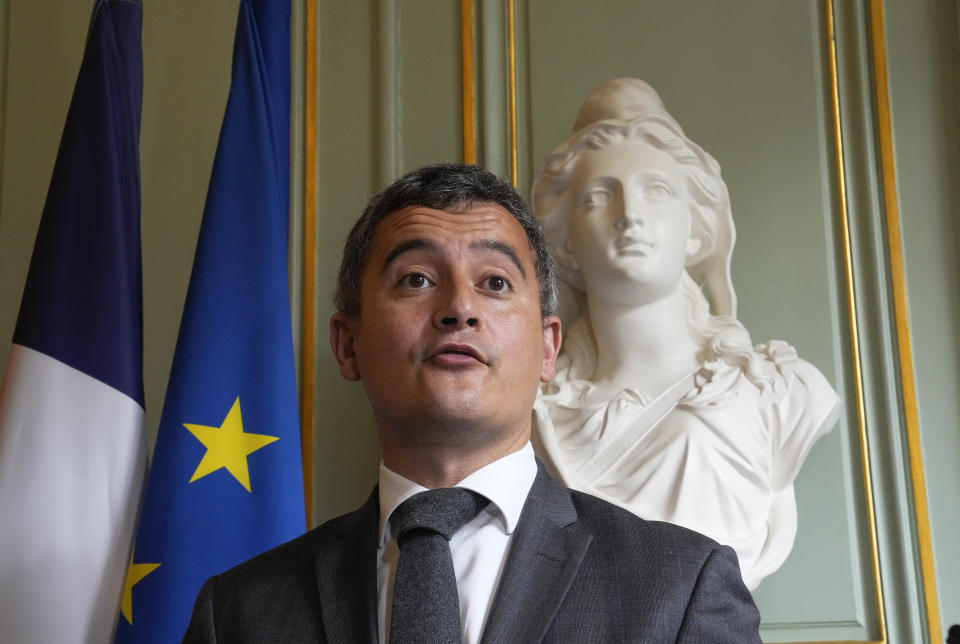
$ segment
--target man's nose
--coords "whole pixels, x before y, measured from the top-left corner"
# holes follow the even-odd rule
[[[479,323],[479,314],[476,303],[476,295],[472,285],[466,280],[458,280],[441,288],[441,298],[434,315],[434,326],[440,328],[461,329],[471,327],[477,327]]]

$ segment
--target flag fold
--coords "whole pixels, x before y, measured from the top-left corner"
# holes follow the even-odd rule
[[[0,639],[12,642],[108,642],[114,629],[146,463],[143,411],[139,143],[142,89],[141,2],[98,0],[95,5],[36,240],[0,396]]]
[[[290,9],[288,0],[242,0],[237,25],[230,92],[215,159],[177,345],[118,622],[117,642],[179,642],[188,623],[195,597],[206,578],[304,532],[303,488],[288,287],[289,31]]]

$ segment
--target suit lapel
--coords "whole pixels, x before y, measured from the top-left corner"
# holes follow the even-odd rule
[[[315,556],[315,563],[320,601],[320,610],[327,642],[377,642],[377,618],[376,563],[377,555],[378,493],[375,487],[372,495],[362,507],[344,519],[336,536],[320,548]]]
[[[482,642],[532,642],[542,640],[578,570],[593,536],[577,523],[577,515],[568,490],[547,474],[538,460],[538,473],[527,499],[513,538],[501,581],[490,610],[482,638]]]

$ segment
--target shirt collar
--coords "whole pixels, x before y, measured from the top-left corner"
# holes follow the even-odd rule
[[[474,472],[455,485],[481,494],[490,500],[489,510],[501,520],[504,533],[511,534],[515,530],[524,504],[537,473],[537,466],[531,443],[528,441],[524,447],[493,462]],[[379,470],[379,546],[383,548],[389,536],[388,518],[401,503],[412,496],[428,489],[392,471],[381,462]]]

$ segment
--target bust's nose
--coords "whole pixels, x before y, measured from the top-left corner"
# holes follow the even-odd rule
[[[642,228],[646,225],[643,217],[631,210],[627,209],[621,217],[616,220],[615,225],[618,230],[626,230],[632,226],[636,226]]]
[[[615,222],[615,227],[619,230],[625,230],[633,226],[641,228],[645,227],[645,218],[643,212],[644,207],[639,196],[635,195],[633,190],[628,189],[623,192],[621,199],[622,215]]]

